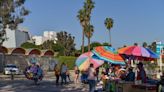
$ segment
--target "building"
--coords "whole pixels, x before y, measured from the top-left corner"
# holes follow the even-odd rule
[[[21,46],[21,44],[30,40],[30,37],[28,31],[16,30],[12,30],[8,28],[6,28],[6,36],[7,40],[4,41],[3,46],[7,47],[8,48],[16,48]]]
[[[54,40],[54,43],[56,43],[57,37],[57,33],[53,31],[44,31],[43,34],[43,36],[33,36],[32,38],[34,41],[35,45],[40,45],[44,43],[45,41],[50,40]]]
[[[43,37],[41,36],[33,36],[32,38],[34,41],[35,45],[41,45],[43,42]]]

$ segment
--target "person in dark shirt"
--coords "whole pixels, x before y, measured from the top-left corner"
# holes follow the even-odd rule
[[[137,68],[140,70],[137,72],[137,80],[141,80],[143,82],[141,83],[146,83],[147,82],[147,78],[146,73],[144,69],[143,64],[144,63],[140,62],[137,64]]]
[[[133,68],[132,67],[128,69],[129,72],[126,77],[125,81],[134,81],[135,79],[135,73],[133,72]]]

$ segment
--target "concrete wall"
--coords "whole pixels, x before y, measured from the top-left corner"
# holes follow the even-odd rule
[[[7,57],[5,59],[5,63],[8,64],[13,64],[17,65],[22,72],[23,72],[28,65],[28,61],[26,60],[28,60],[26,56],[22,55],[18,55],[20,54],[16,55],[8,55],[4,56]]]
[[[0,53],[0,72],[3,72],[4,66],[5,65],[4,58],[5,60],[4,54]]]

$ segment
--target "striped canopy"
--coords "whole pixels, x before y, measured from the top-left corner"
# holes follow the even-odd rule
[[[95,47],[92,51],[96,56],[105,61],[109,62],[113,64],[123,64],[124,66],[125,63],[123,57],[119,54],[117,52],[114,48],[107,46],[97,46],[99,47]]]

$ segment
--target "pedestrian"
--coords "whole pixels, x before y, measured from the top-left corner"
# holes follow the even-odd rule
[[[88,72],[88,78],[89,88],[89,92],[94,92],[95,91],[96,81],[95,82],[96,76],[96,72],[93,66],[93,64],[90,64],[90,66]]]
[[[68,78],[69,82],[71,82],[70,75],[70,71],[68,69],[66,72],[66,77]]]
[[[96,73],[97,83],[99,80],[99,68],[100,67],[96,68]]]
[[[60,72],[61,70],[60,74],[61,72],[61,83],[62,85],[64,80],[65,84],[67,83],[66,77],[66,73],[68,69],[65,63],[62,63],[61,68]]]
[[[57,64],[55,64],[54,69],[56,80],[56,85],[58,85],[59,84],[60,72],[59,68]]]
[[[74,71],[74,83],[79,83],[79,74],[80,72],[77,66],[75,66]]]

